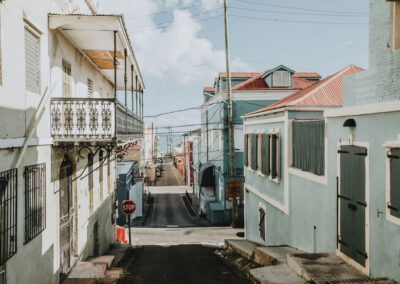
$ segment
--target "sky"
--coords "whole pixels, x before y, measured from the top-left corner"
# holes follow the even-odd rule
[[[213,86],[213,82],[218,73],[225,71],[223,0],[99,0],[99,11],[104,14],[115,13],[124,15],[128,31],[145,84],[144,101],[144,110],[145,120],[149,125],[153,122],[161,137],[167,133],[166,126],[176,126],[200,123],[200,111],[195,109],[154,117],[149,116],[182,109],[199,107],[203,101],[202,91],[205,86]],[[299,72],[318,72],[324,77],[336,72],[350,64],[354,64],[368,69],[368,23],[369,1],[365,0],[228,0],[229,43],[231,72],[259,72],[283,64]],[[172,130],[176,132],[188,129],[179,127]]]

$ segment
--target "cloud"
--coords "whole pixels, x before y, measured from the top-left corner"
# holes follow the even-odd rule
[[[175,10],[169,15],[155,16],[155,13],[186,4],[195,3],[191,0],[182,0],[183,2],[164,0],[138,0],[134,1],[122,0],[103,0],[101,6],[103,12],[124,13],[128,28],[141,69],[143,76],[148,76],[172,80],[185,85],[211,80],[220,71],[225,70],[225,55],[224,50],[216,49],[210,40],[199,36],[201,28],[200,22],[194,18],[189,10]],[[203,10],[216,9],[222,0],[201,0]],[[231,70],[243,70],[249,66],[238,58],[232,58]]]
[[[345,41],[347,42],[343,42],[341,46],[345,48],[348,47],[354,46],[354,43],[351,41]]]

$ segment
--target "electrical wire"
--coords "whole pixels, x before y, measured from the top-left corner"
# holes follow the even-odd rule
[[[251,8],[238,7],[232,6],[227,7],[230,9],[234,9],[247,11],[251,11],[267,13],[274,14],[279,14],[298,15],[317,16],[322,16],[341,17],[352,17],[356,16],[363,17],[368,17],[368,15],[360,14],[361,15],[342,14],[338,14],[318,13],[310,13],[300,12],[280,11],[275,11]]]
[[[325,10],[317,9],[303,8],[299,7],[287,6],[272,4],[263,3],[254,1],[246,0],[234,0],[237,2],[242,3],[246,3],[256,5],[271,7],[274,7],[287,9],[298,10],[309,11],[318,12],[329,13],[336,14],[334,13],[340,14],[359,15],[368,15],[368,13],[361,12],[343,11]]]
[[[311,21],[293,20],[289,20],[275,19],[265,18],[250,16],[246,16],[234,14],[229,14],[229,16],[239,18],[251,19],[260,20],[271,22],[277,22],[292,23],[296,23],[315,24],[323,24],[342,25],[368,25],[368,23],[366,22],[335,22],[315,21]]]

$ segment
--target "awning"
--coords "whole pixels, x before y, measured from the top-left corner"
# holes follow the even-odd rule
[[[59,14],[49,14],[49,29],[53,30],[57,30],[69,40],[71,44],[75,47],[96,66],[99,71],[111,82],[114,83],[113,57],[114,53],[114,31],[117,32],[116,42],[117,66],[117,89],[122,91],[125,87],[124,78],[125,59],[124,50],[127,49],[127,89],[131,90],[131,66],[134,65],[133,82],[134,90],[136,87],[136,75],[138,78],[138,89],[144,89],[144,85],[140,70],[133,51],[124,22],[123,15],[81,15],[71,14],[67,15]]]
[[[214,170],[215,166],[213,164],[209,163],[208,163],[200,167],[199,174],[199,183],[200,187],[210,187],[215,185],[215,181]]]

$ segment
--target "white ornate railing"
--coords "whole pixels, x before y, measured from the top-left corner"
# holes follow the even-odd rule
[[[142,136],[143,134],[143,122],[140,118],[140,117],[135,114],[131,111],[123,106],[122,104],[118,103],[117,106],[117,137],[123,139],[123,138],[127,138],[132,135],[138,136]]]
[[[119,103],[115,104],[114,99],[94,98],[52,98],[50,106],[51,118],[51,134],[54,141],[71,142],[79,142],[84,141],[89,142],[98,141],[127,140],[138,137],[143,135],[143,121],[135,114]]]
[[[54,140],[67,141],[79,141],[84,140],[88,141],[99,140],[112,140],[115,136],[115,104],[113,99],[87,98],[52,98],[50,106],[51,118],[51,134]]]

